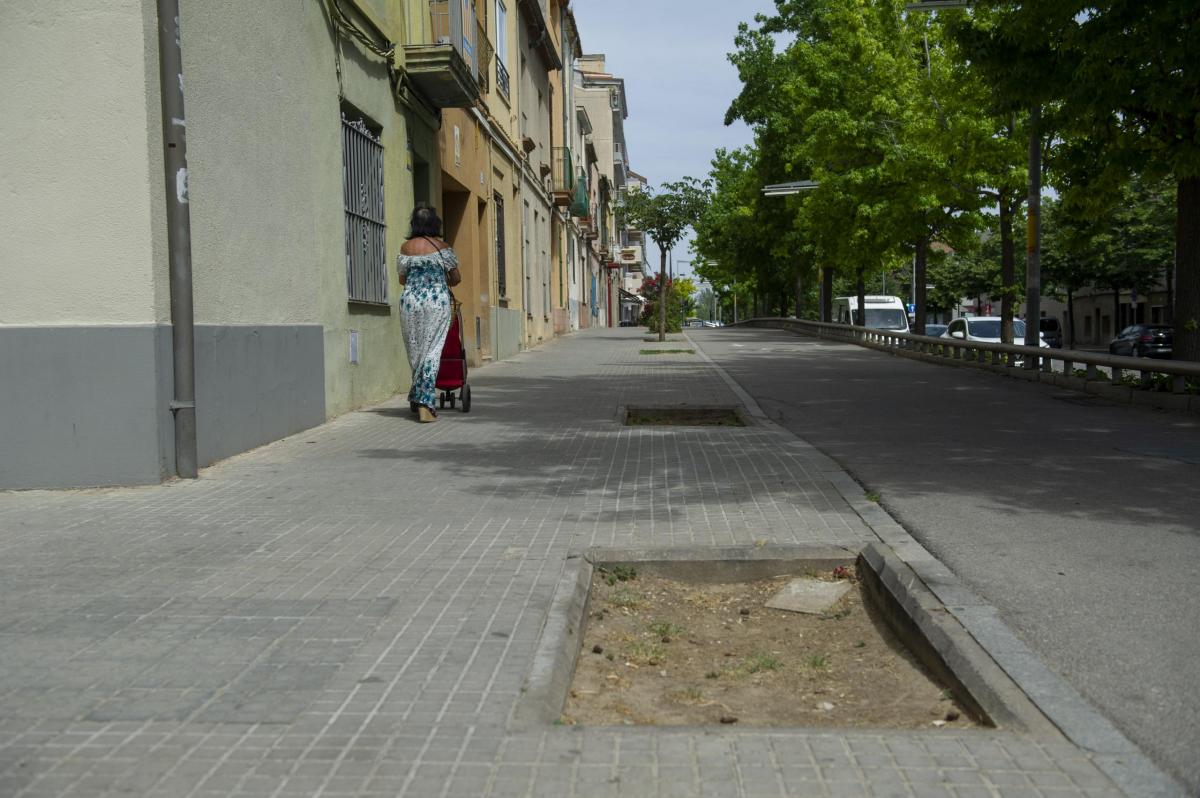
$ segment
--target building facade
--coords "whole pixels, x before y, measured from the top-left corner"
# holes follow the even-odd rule
[[[612,139],[612,108],[591,110],[575,97],[582,84],[580,37],[567,0],[315,0],[284,11],[275,3],[228,5],[180,0],[176,42],[183,61],[179,80],[160,83],[157,9],[146,0],[112,0],[88,16],[65,14],[46,4],[17,4],[0,27],[0,104],[22,112],[0,115],[0,212],[6,220],[0,249],[0,489],[152,483],[177,474],[176,416],[195,412],[194,460],[200,467],[408,390],[410,376],[400,328],[396,259],[415,206],[437,207],[464,279],[456,289],[469,359],[477,366],[581,327],[608,323],[611,244],[612,155],[596,148],[588,113],[601,121],[605,141]],[[176,250],[189,255],[192,325],[172,310],[182,285],[168,267]],[[186,131],[186,169],[167,175],[163,130]],[[164,85],[183,87],[184,117],[163,120]],[[191,231],[167,223],[170,203],[187,207]],[[194,374],[195,400],[180,401],[178,374]],[[179,344],[186,329],[195,335],[189,358]],[[289,46],[263,47],[263,30]]]

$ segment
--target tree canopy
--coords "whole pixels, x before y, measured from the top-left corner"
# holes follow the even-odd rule
[[[782,299],[767,305],[786,313],[788,292],[795,296],[798,316],[814,295],[814,277],[849,279],[861,287],[873,276],[913,261],[919,324],[925,316],[925,265],[934,241],[955,251],[954,256],[933,256],[937,306],[949,287],[983,286],[1002,300],[1006,334],[1021,287],[1015,256],[1027,178],[1025,159],[1031,130],[1046,151],[1045,178],[1062,195],[1045,214],[1046,290],[1093,285],[1145,292],[1171,264],[1161,235],[1171,224],[1177,286],[1174,293],[1177,357],[1200,360],[1200,86],[1196,73],[1200,5],[1186,0],[1162,0],[1153,4],[1123,0],[977,0],[969,10],[906,13],[904,0],[776,0],[774,12],[738,26],[731,58],[743,85],[727,111],[726,121],[743,120],[755,130],[752,147],[716,153],[712,163],[713,200],[697,224],[695,249],[705,264],[700,274],[714,285]],[[792,197],[763,197],[762,185],[803,179],[817,183],[813,190]],[[1142,220],[1120,216],[1131,204],[1149,203]],[[1091,250],[1112,252],[1104,257],[1084,256]]]

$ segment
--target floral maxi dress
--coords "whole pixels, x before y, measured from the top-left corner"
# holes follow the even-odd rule
[[[449,270],[458,266],[457,258],[452,249],[448,247],[434,253],[411,256],[401,254],[398,259],[398,271],[405,284],[400,300],[400,313],[405,343],[412,372],[412,386],[408,397],[410,402],[435,408],[436,384],[442,351],[451,321],[451,304],[446,275]]]

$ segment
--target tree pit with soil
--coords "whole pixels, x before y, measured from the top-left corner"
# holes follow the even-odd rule
[[[946,685],[937,682],[888,627],[852,566],[806,574],[821,580],[850,579],[851,590],[820,616],[769,608],[763,605],[798,574],[741,582],[693,582],[638,572],[633,566],[600,566],[594,572],[582,645],[561,722],[585,725],[725,725],[897,729],[963,729],[983,726],[968,714]]]

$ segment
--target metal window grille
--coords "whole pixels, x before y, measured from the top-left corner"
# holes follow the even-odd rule
[[[495,211],[496,239],[496,256],[498,284],[497,288],[499,297],[507,297],[506,270],[505,234],[504,207],[504,201],[499,193],[494,193],[493,199]]]
[[[388,304],[388,280],[386,250],[386,227],[384,218],[383,148],[380,140],[361,118],[352,121],[342,113],[343,179],[345,218],[345,235],[348,297],[350,301],[377,304]]]

